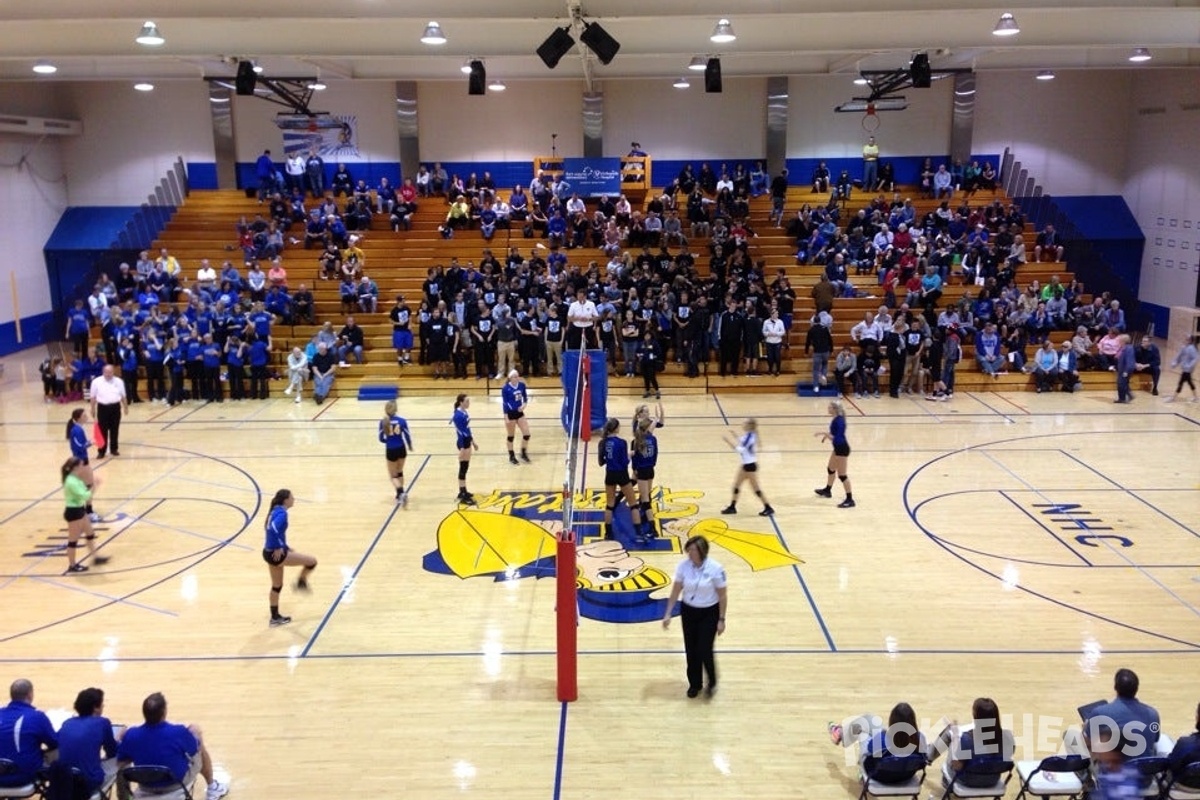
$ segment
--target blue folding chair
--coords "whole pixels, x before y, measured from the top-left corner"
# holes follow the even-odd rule
[[[39,781],[34,781],[16,786],[0,787],[0,797],[5,800],[30,798],[42,795],[42,787]],[[16,763],[8,759],[0,759],[0,778],[17,774],[18,770]]]
[[[1200,760],[1189,764],[1178,772],[1172,772],[1170,780],[1166,783],[1162,796],[1168,800],[1200,800]]]
[[[155,798],[155,800],[193,800],[191,789],[176,778],[169,768],[159,765],[136,765],[123,768],[121,775],[125,782],[134,788],[133,797],[137,800],[144,798]],[[142,787],[153,787],[152,791]]]

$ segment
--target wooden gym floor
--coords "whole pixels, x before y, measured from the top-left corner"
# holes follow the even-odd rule
[[[908,699],[923,720],[966,717],[976,695],[995,697],[1030,758],[1049,752],[1078,705],[1110,694],[1114,670],[1130,666],[1173,737],[1191,730],[1200,690],[1200,406],[1138,394],[1135,404],[1114,407],[1110,394],[963,393],[947,404],[914,399],[854,401],[849,407],[850,467],[858,508],[845,511],[811,493],[823,480],[828,448],[812,436],[826,427],[825,400],[776,395],[666,397],[658,508],[665,535],[651,549],[586,547],[581,563],[596,589],[586,594],[579,631],[579,701],[565,706],[555,700],[554,584],[542,560],[564,471],[558,395],[533,397],[533,465],[508,466],[497,398],[476,394],[471,411],[481,449],[471,465],[470,488],[485,502],[474,515],[456,516],[451,397],[400,399],[417,445],[405,469],[412,497],[406,509],[394,505],[374,427],[382,404],[271,401],[179,406],[138,405],[122,427],[122,455],[99,463],[100,542],[110,564],[66,578],[57,468],[69,453],[62,432],[71,407],[41,403],[36,350],[8,358],[0,389],[0,542],[0,683],[30,677],[39,707],[66,712],[79,688],[102,686],[113,720],[136,724],[144,695],[163,690],[173,719],[201,725],[215,759],[232,779],[232,797],[742,798],[849,797],[855,773],[826,738],[826,723]],[[654,622],[616,621],[654,615],[678,558],[678,535],[694,528],[715,536],[713,555],[730,573],[729,629],[718,643],[720,690],[713,699],[686,700],[680,631]],[[295,618],[290,627],[268,628],[261,528],[269,497],[283,485],[295,491],[291,544],[321,559],[310,596],[284,591],[282,610]],[[737,460],[719,436],[751,414],[761,421],[763,486],[778,514],[764,520],[753,497],[743,497],[738,517],[721,517]],[[608,408],[627,425],[636,399],[616,396]]]

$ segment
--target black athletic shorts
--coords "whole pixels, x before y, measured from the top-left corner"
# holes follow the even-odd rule
[[[508,420],[515,421],[519,420],[525,416],[523,411],[517,410],[507,411],[505,413]]]
[[[407,457],[407,451],[405,447],[398,448],[386,448],[386,460],[390,462],[398,461]]]
[[[70,522],[79,520],[85,518],[86,514],[86,507],[65,507],[63,517],[65,521]]]
[[[653,480],[655,477],[655,471],[654,467],[648,467],[646,468],[640,468],[635,470],[635,475],[638,480]]]
[[[277,560],[273,555],[275,551],[271,549],[264,549],[262,552],[263,560],[268,564],[272,566],[282,565],[289,551],[289,548],[284,547],[282,554]]]
[[[833,450],[834,456],[847,457],[851,454],[851,449],[848,443],[846,444],[835,444]]]
[[[630,479],[628,471],[617,471],[607,470],[605,474],[604,484],[606,487],[610,486],[623,487],[630,484]]]
[[[752,473],[757,472],[757,464],[754,462],[750,463],[744,463],[742,466],[742,470],[748,473]]]

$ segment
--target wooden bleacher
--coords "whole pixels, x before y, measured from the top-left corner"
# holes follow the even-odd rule
[[[385,216],[377,216],[359,243],[366,255],[366,271],[380,287],[379,312],[355,315],[365,333],[366,364],[338,370],[334,396],[353,397],[361,384],[399,383],[404,393],[444,393],[483,385],[472,378],[447,384],[433,381],[431,368],[415,364],[399,369],[396,365],[387,313],[396,294],[405,294],[415,315],[427,269],[457,257],[460,262],[478,261],[487,247],[502,261],[510,242],[527,255],[536,242],[502,230],[489,244],[475,231],[458,231],[453,239],[443,240],[436,229],[446,213],[444,198],[423,198],[410,231],[391,232]],[[792,392],[810,371],[810,359],[803,357],[803,342],[814,308],[809,292],[823,268],[795,265],[793,241],[769,223],[770,199],[766,196],[752,200],[750,224],[760,235],[752,243],[751,258],[765,262],[768,280],[784,267],[798,296],[789,350],[785,350],[782,377],[717,377],[715,360],[698,380],[683,377],[681,365],[670,363],[658,379],[665,393]],[[235,249],[237,220],[262,212],[265,207],[238,190],[193,191],[153,247],[165,247],[180,260],[186,278],[193,278],[200,259],[207,258],[215,267],[230,259],[244,272],[240,250]],[[314,290],[317,321],[332,320],[339,329],[343,319],[335,281],[318,280],[317,252],[295,244],[284,252],[291,290],[303,281]],[[883,301],[873,276],[862,276],[854,284],[880,296],[835,300],[834,344],[849,341],[849,329]],[[967,346],[957,372],[958,390],[1033,390],[1033,377],[1016,372],[993,379],[980,373]],[[281,366],[292,345],[305,346],[317,328],[310,325],[279,325],[274,338],[276,360]],[[1020,281],[1046,281],[1055,274],[1066,284],[1073,278],[1065,263],[1031,263],[1020,269]],[[805,203],[823,203],[826,198],[811,193],[807,187],[791,188],[787,204],[790,213]],[[1112,387],[1112,373],[1086,372],[1082,373],[1084,389]],[[641,379],[611,378],[610,390],[616,393],[641,393]],[[568,251],[571,262],[608,261],[598,249],[586,248]],[[943,303],[958,299],[968,287],[950,283],[945,287]],[[972,200],[972,205],[1007,199],[1003,195],[980,191]],[[911,192],[919,216],[937,205]],[[706,253],[707,240],[689,241],[693,253]],[[531,386],[556,386],[557,378],[531,379]],[[700,257],[696,266],[703,275],[707,270],[707,258]],[[272,391],[281,392],[285,385],[276,381]]]

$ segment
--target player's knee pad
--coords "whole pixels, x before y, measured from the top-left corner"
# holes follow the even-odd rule
[[[848,480],[848,475],[839,475],[838,477],[840,481],[844,483]]]
[[[87,541],[91,541],[96,539],[96,535],[94,533],[90,534],[83,535],[83,539]]]
[[[271,589],[271,593],[275,594],[279,594],[282,590],[282,586],[273,586]]]
[[[835,470],[827,468],[827,474],[829,475],[833,475],[835,474]]]
[[[77,542],[68,542],[66,546],[67,548],[71,549],[75,549],[79,547],[81,545]]]
[[[522,439],[523,437],[523,441],[527,442],[531,439],[531,434],[523,434]]]
[[[460,480],[465,479],[469,468],[469,461],[459,461],[458,477]]]
[[[610,513],[614,512],[618,504],[614,503],[606,506],[606,511]]]
[[[515,436],[507,436],[506,439],[507,439],[507,443],[510,445],[513,443]]]

